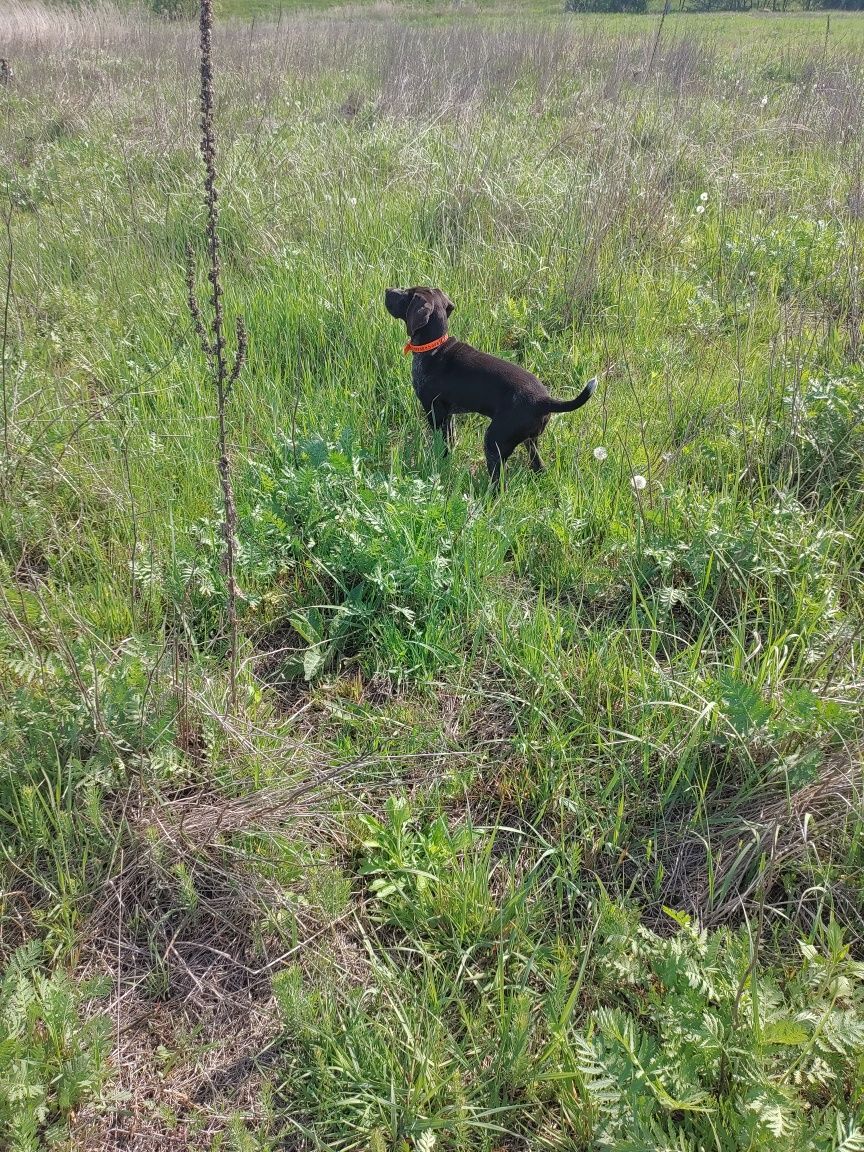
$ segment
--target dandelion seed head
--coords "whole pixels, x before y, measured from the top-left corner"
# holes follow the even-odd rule
[[[702,202],[706,202],[709,198],[709,196],[707,192],[702,192],[700,195],[700,199]]]
[[[599,446],[594,448],[593,455],[595,459],[601,462],[607,459],[608,453],[605,447]]]
[[[635,473],[631,478],[631,485],[634,491],[643,491],[647,486],[647,479],[643,476]]]
[[[697,214],[704,214],[705,210],[704,204],[697,205],[695,210]]]

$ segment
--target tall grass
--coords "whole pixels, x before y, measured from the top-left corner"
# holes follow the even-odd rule
[[[861,244],[861,55],[799,17],[782,24],[783,47],[692,20],[656,23],[441,21],[376,10],[216,26],[224,325],[246,317],[249,357],[232,393],[239,619],[237,709],[230,718],[223,521],[213,465],[214,417],[186,304],[185,249],[207,223],[197,188],[197,77],[193,28],[95,8],[84,13],[16,7],[2,17],[14,82],[0,91],[3,169],[12,251],[0,544],[2,702],[0,947],[8,954],[32,937],[70,1013],[111,1020],[112,1050],[94,1044],[72,1100],[35,1122],[35,1140],[71,1121],[76,1141],[154,1147],[169,1134],[196,1147],[462,1148],[611,1146],[856,1147],[860,1137],[862,463]],[[549,427],[544,477],[514,460],[498,498],[482,482],[480,422],[463,418],[454,455],[443,459],[419,419],[396,327],[381,305],[385,284],[438,283],[455,302],[453,334],[526,365],[562,396],[602,372],[593,404]],[[111,977],[107,1000],[70,992],[59,971]],[[36,1008],[15,1050],[40,1035]]]

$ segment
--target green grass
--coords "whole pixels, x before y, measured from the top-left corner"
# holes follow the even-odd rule
[[[4,362],[0,533],[0,953],[0,1143],[113,1147],[133,1131],[142,1146],[377,1149],[719,1148],[862,1148],[862,1109],[861,570],[864,554],[860,147],[862,18],[809,16],[681,17],[636,19],[504,22],[501,8],[430,31],[422,8],[225,25],[216,36],[223,270],[228,319],[245,316],[250,355],[230,402],[242,593],[240,703],[229,717],[213,395],[186,311],[184,245],[204,254],[192,30],[104,12],[40,18],[22,7],[5,15],[14,82],[2,91],[2,176],[13,258]],[[455,454],[445,459],[419,417],[399,328],[382,307],[387,284],[439,284],[455,302],[452,333],[532,369],[562,398],[601,376],[592,404],[549,425],[541,477],[516,453],[497,497],[485,485],[479,418],[461,418]]]
[[[405,22],[437,25],[492,25],[528,21],[533,25],[562,26],[586,34],[647,36],[653,33],[666,5],[660,0],[649,0],[647,13],[639,15],[620,14],[564,13],[562,0],[475,0],[469,5],[448,3],[444,0],[394,0],[386,5],[367,0],[351,5],[332,0],[219,0],[216,11],[222,19],[281,18],[297,13],[327,14],[338,17],[346,13],[363,14],[370,20],[386,21],[396,16]],[[681,11],[673,4],[663,20],[670,36],[707,37],[728,49],[749,47],[756,38],[763,49],[814,48],[827,41],[836,47],[854,48],[864,36],[864,23],[858,13],[839,10],[775,12],[759,8],[746,12],[701,12]]]

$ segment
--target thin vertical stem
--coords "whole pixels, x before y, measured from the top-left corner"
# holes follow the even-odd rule
[[[4,220],[6,236],[7,260],[2,327],[2,340],[0,340],[0,383],[2,383],[2,396],[3,442],[7,469],[11,466],[9,435],[9,419],[7,389],[7,354],[9,315],[12,283],[13,253],[13,244],[11,224],[12,208],[11,194]]]
[[[233,367],[229,373],[226,361],[218,228],[217,149],[214,113],[214,90],[212,52],[213,0],[200,0],[200,72],[201,150],[205,171],[205,202],[207,213],[206,232],[211,313],[210,322],[211,339],[202,333],[202,322],[194,291],[194,268],[188,269],[190,310],[210,366],[216,393],[218,426],[218,470],[223,502],[223,532],[225,543],[225,570],[228,599],[227,605],[230,649],[229,690],[231,708],[236,704],[238,657],[237,593],[236,576],[236,538],[237,516],[232,482],[227,430],[227,405],[231,386],[239,374],[245,356],[246,340],[242,321],[238,323],[238,348]]]

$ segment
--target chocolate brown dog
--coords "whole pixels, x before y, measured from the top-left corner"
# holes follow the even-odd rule
[[[596,378],[591,379],[574,400],[557,401],[536,377],[517,365],[485,353],[448,336],[448,318],[455,307],[446,294],[437,288],[414,287],[406,289],[388,288],[385,292],[385,305],[390,315],[405,322],[409,339],[403,351],[413,354],[412,385],[433,430],[440,429],[447,449],[453,445],[453,415],[473,411],[491,419],[484,438],[486,463],[493,486],[498,484],[501,467],[520,443],[525,443],[531,469],[541,471],[544,467],[536,443],[552,414],[577,410],[590,399],[596,388]]]

